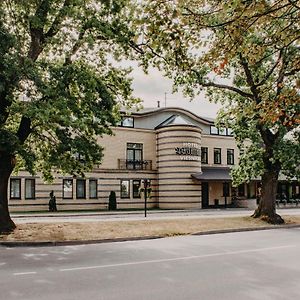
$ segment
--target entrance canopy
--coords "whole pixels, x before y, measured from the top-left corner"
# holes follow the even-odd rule
[[[202,172],[191,174],[192,177],[198,180],[205,181],[231,181],[232,179],[230,175],[230,170],[229,168],[211,167],[202,167]]]

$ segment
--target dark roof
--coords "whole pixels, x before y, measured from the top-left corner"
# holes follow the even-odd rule
[[[191,174],[192,177],[198,180],[205,181],[231,181],[232,179],[230,175],[230,170],[229,168],[213,167],[202,167],[202,172]]]
[[[196,114],[183,108],[179,107],[167,107],[163,108],[142,108],[137,110],[135,109],[128,109],[130,110],[123,109],[119,110],[124,113],[128,113],[133,114],[137,116],[151,115],[151,114],[159,112],[163,112],[167,111],[176,113],[177,112],[183,113],[199,121],[201,121],[207,124],[214,124],[214,120],[213,118],[203,117]]]

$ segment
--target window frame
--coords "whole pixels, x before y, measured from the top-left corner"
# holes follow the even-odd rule
[[[10,199],[13,200],[21,200],[21,178],[10,178]],[[12,181],[14,181],[19,182],[19,186],[18,190],[19,192],[19,196],[17,197],[12,196]]]
[[[78,178],[76,180],[76,199],[86,199],[86,179]],[[78,182],[83,182],[83,189],[84,195],[79,197],[78,194],[79,194],[78,191]]]
[[[66,179],[63,179],[63,184],[62,182],[63,188],[63,199],[73,199],[74,185],[73,179],[68,178],[64,178]],[[65,192],[66,194],[65,189],[65,183],[66,181],[70,181],[72,183],[71,186],[71,195],[70,197],[66,197]]]
[[[208,164],[208,147],[201,147],[201,163],[204,164]],[[204,157],[205,159],[205,160],[203,159]]]
[[[143,160],[144,154],[143,152],[144,148],[144,144],[143,143],[139,143],[127,142],[126,147],[126,167],[127,169],[138,170],[143,170]],[[132,151],[133,155],[133,159],[129,159],[129,151]],[[138,151],[140,154],[140,159],[136,159]],[[138,147],[131,147],[128,145],[138,145]],[[139,161],[141,163],[135,163]],[[131,161],[133,162],[128,162]]]
[[[142,198],[141,197],[140,193],[139,192],[139,190],[141,186],[141,179],[136,179],[132,180],[132,188],[133,198],[138,199]],[[139,183],[137,193],[138,191],[138,194],[135,194],[135,187],[134,189],[135,185],[135,182],[138,182]]]
[[[35,199],[36,199],[36,190],[35,188],[36,182],[34,178],[25,178],[24,190],[24,194],[26,195],[24,195],[26,200]],[[31,197],[27,197],[27,195],[26,190],[27,192],[26,185],[27,187],[26,183],[28,182],[32,182],[34,184],[32,185],[31,186],[31,187],[33,191],[33,196]]]
[[[89,199],[98,199],[98,180],[93,178],[89,179]],[[92,181],[94,183],[96,183],[95,196],[96,197],[91,197],[91,185]]]
[[[240,184],[237,188],[237,193],[238,197],[245,197],[246,192],[245,185],[243,182],[242,184]]]
[[[222,164],[222,149],[220,148],[214,148],[214,164]],[[218,162],[217,157],[219,157],[219,161]],[[219,149],[219,153],[218,151]]]
[[[219,135],[219,129],[214,125],[210,125],[210,134],[213,135]],[[212,129],[216,130],[216,132],[213,132]]]
[[[120,198],[123,199],[130,199],[130,180],[126,179],[123,180],[122,178],[120,181]],[[127,185],[128,189],[126,194],[125,196],[122,192],[122,188],[123,182],[128,182],[128,187]]]
[[[233,165],[235,164],[234,157],[234,149],[231,148],[227,148],[227,165]],[[231,157],[232,161],[230,159]]]
[[[134,128],[134,122],[135,124],[134,120],[135,121],[133,116],[128,116],[124,115],[122,116],[121,117],[121,121],[120,119],[119,127],[130,128]],[[124,125],[124,121],[127,119],[131,119],[132,121],[132,125]]]

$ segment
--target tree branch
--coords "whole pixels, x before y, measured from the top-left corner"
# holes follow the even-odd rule
[[[65,0],[63,5],[55,19],[52,24],[46,34],[45,32],[45,39],[50,38],[56,35],[64,18],[67,14],[66,12],[69,7],[71,6],[72,2],[71,0]]]
[[[257,85],[256,83],[256,87],[258,87],[264,84],[269,78],[273,73],[276,67],[277,67],[281,60],[282,55],[282,51],[281,49],[277,60],[273,66],[267,73],[264,78],[265,79],[262,79]]]
[[[206,87],[213,87],[221,89],[223,89],[227,90],[232,91],[244,97],[252,99],[255,97],[251,94],[243,91],[238,88],[231,86],[220,84],[219,84],[212,82],[207,82],[205,83],[200,83],[201,86]]]
[[[250,69],[247,60],[241,55],[243,54],[239,54],[240,62],[244,70],[246,76],[246,80],[254,97],[252,98],[257,102],[255,103],[259,103],[260,101],[259,97],[259,93],[256,86]]]

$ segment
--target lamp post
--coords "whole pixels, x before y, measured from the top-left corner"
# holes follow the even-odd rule
[[[147,179],[144,179],[142,184],[144,185],[144,215],[146,219],[147,216],[147,200],[148,186],[150,183],[151,182]]]

